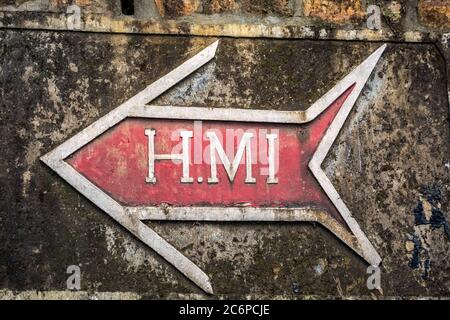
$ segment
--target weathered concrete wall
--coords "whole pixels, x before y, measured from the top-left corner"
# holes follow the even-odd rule
[[[450,144],[448,88],[448,51],[449,5],[447,1],[387,1],[383,6],[382,30],[369,30],[366,19],[367,3],[356,1],[169,1],[135,1],[135,16],[124,16],[120,11],[120,2],[72,1],[83,8],[81,30],[123,32],[119,34],[68,32],[66,9],[70,1],[19,1],[2,1],[1,24],[1,133],[0,270],[0,294],[3,298],[58,297],[84,298],[89,296],[131,298],[205,297],[204,293],[161,258],[79,194],[40,161],[40,157],[144,88],[217,38],[197,35],[240,36],[222,38],[215,59],[159,98],[155,103],[165,105],[292,110],[304,110],[383,43],[388,43],[387,49],[363,91],[324,164],[324,168],[356,219],[382,257],[381,291],[370,291],[366,285],[366,263],[323,227],[309,223],[150,223],[155,230],[204,270],[211,277],[216,297],[320,298],[329,297],[448,297],[450,288],[450,233],[449,222]],[[80,265],[82,293],[65,292],[68,265]],[[179,34],[194,36],[154,35],[150,33]],[[291,40],[259,38],[267,35]]]

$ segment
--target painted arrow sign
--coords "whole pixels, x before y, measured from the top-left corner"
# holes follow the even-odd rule
[[[145,220],[238,221],[313,221],[323,225],[372,265],[378,265],[381,259],[322,169],[321,165],[386,46],[384,44],[305,111],[287,111],[167,106],[147,105],[154,99],[211,60],[215,55],[218,45],[216,41],[121,105],[41,158],[44,162],[81,193],[160,255],[205,291],[213,294],[210,278],[197,266],[145,224]]]

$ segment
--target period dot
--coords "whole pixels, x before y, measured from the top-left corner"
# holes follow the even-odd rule
[[[203,178],[202,177],[198,177],[197,179],[198,183],[202,183],[203,182]]]

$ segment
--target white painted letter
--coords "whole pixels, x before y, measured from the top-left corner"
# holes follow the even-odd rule
[[[212,184],[214,183],[218,183],[217,173],[216,156],[216,150],[220,159],[223,164],[229,178],[232,183],[234,179],[240,162],[243,156],[244,147],[246,151],[246,176],[245,183],[256,183],[256,179],[252,177],[251,147],[251,138],[253,137],[253,133],[248,132],[244,133],[235,156],[232,163],[230,161],[225,153],[221,144],[217,137],[216,132],[207,132],[206,135],[210,141],[210,156],[211,176],[208,180],[208,183]]]
[[[277,139],[278,134],[266,134],[266,138],[268,141],[268,155],[269,171],[269,175],[267,179],[267,184],[277,184],[278,180],[275,176],[275,139]]]
[[[148,138],[148,175],[146,178],[146,182],[154,184],[156,183],[155,170],[155,160],[181,160],[183,167],[183,174],[181,180],[182,183],[193,183],[193,178],[189,176],[189,165],[190,159],[189,144],[189,140],[193,135],[193,131],[181,131],[180,135],[182,138],[182,154],[155,154],[154,147],[154,139],[156,131],[152,129],[145,129],[145,134]]]

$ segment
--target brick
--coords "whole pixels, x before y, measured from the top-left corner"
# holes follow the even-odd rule
[[[186,16],[190,15],[195,12],[200,8],[200,0],[155,0],[156,6],[161,16],[166,17],[175,17]]]
[[[319,18],[325,21],[336,23],[341,23],[350,22],[363,19],[365,16],[365,10],[361,0],[340,0],[336,1],[324,0],[303,0],[303,15],[311,17]]]
[[[450,0],[419,0],[418,10],[418,14],[420,23],[428,27],[438,29],[450,29]]]

